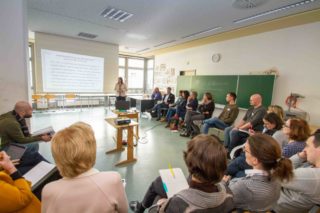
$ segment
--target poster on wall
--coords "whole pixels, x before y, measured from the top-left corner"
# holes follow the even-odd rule
[[[166,92],[166,88],[169,87],[173,88],[172,89],[172,93],[175,93],[176,83],[176,75],[175,68],[167,68],[166,64],[163,64],[156,66],[154,73],[154,87],[159,87],[160,90]]]

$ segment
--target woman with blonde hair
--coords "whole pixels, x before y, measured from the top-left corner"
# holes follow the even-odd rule
[[[93,168],[96,158],[96,140],[91,126],[82,122],[77,122],[69,127],[65,128],[54,135],[51,145],[52,149],[52,154],[58,169],[63,179],[50,183],[44,187],[42,194],[42,212],[52,213],[71,212],[127,212],[128,208],[127,199],[120,175],[116,172],[101,172]]]

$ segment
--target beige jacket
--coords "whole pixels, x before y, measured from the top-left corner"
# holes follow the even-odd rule
[[[117,172],[100,172],[96,169],[92,169],[74,178],[65,178],[50,183],[45,186],[42,193],[42,212],[51,213],[111,213],[115,212],[124,213],[128,213],[128,203],[123,185],[120,176]]]
[[[118,82],[115,86],[115,89],[114,89],[117,93],[118,96],[125,97],[126,95],[127,87],[125,83],[124,85],[124,83],[120,85]]]

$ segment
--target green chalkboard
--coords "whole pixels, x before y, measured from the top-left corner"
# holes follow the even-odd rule
[[[236,93],[238,97],[237,102],[238,106],[242,108],[250,108],[249,102],[250,96],[255,93],[260,93],[263,97],[263,103],[265,107],[271,104],[274,84],[275,76],[271,75],[218,75],[214,76],[178,76],[177,83],[177,94],[179,90],[193,90],[198,92],[198,99],[201,100],[204,92],[211,92],[214,98],[216,104],[226,104],[225,98],[227,93],[232,91]]]
[[[221,75],[219,76],[194,76],[192,77],[191,90],[197,91],[198,93],[198,99],[201,100],[204,93],[206,92],[210,92],[213,96],[215,102],[218,103],[225,104],[226,102],[225,97],[226,99],[226,94],[229,92],[234,92],[236,91],[237,83],[237,76],[227,76]]]
[[[258,93],[262,95],[263,101],[263,106],[267,106],[271,105],[275,76],[273,75],[240,75],[239,78],[239,84],[237,92],[238,96],[237,101],[238,106],[242,107],[243,108],[248,108],[250,107],[249,100],[251,95],[255,93]]]
[[[192,76],[178,76],[177,81],[176,94],[176,98],[178,95],[180,94],[178,94],[180,90],[191,90],[191,88]]]

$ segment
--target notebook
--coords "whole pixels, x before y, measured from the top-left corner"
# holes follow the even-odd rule
[[[32,133],[32,136],[36,136],[43,135],[47,134],[52,136],[56,133],[55,132],[52,126],[51,126],[44,128],[36,131]]]
[[[5,150],[8,156],[10,156],[10,159],[13,160],[20,160],[26,150],[26,147],[22,145],[12,144],[11,144],[5,149],[7,150]]]
[[[188,189],[190,187],[189,186],[185,177],[181,169],[179,168],[173,168],[171,172],[171,169],[165,169],[159,170],[160,175],[162,180],[164,189],[167,194],[168,198],[172,197],[173,195],[178,193],[179,192],[184,189]]]

